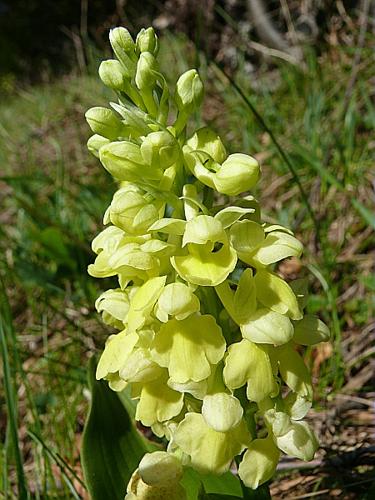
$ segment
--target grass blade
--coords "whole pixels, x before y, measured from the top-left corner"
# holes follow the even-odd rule
[[[5,396],[8,413],[11,442],[13,445],[18,484],[18,498],[21,500],[25,500],[28,498],[27,491],[27,486],[23,466],[23,460],[18,435],[18,424],[16,399],[10,367],[10,361],[6,337],[6,325],[4,325],[4,315],[2,314],[0,318],[0,346],[3,363],[3,371],[5,391]]]
[[[75,500],[81,500],[81,497],[77,491],[67,473],[67,469],[71,473],[74,478],[78,481],[80,485],[86,489],[85,485],[81,479],[77,475],[73,469],[67,464],[63,458],[49,448],[42,438],[29,430],[28,434],[37,444],[41,445],[44,450],[47,454],[56,464],[59,468],[61,472],[63,478],[72,495]]]

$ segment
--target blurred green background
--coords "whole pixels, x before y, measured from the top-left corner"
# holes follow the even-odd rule
[[[94,259],[89,244],[102,227],[101,219],[117,186],[85,148],[90,133],[83,116],[88,107],[105,104],[116,97],[102,85],[96,72],[101,59],[110,57],[108,30],[120,24],[135,34],[143,26],[153,25],[161,38],[161,65],[171,86],[185,69],[198,67],[206,84],[206,98],[201,119],[219,132],[230,152],[241,151],[256,156],[262,165],[262,179],[255,194],[262,204],[265,221],[278,221],[294,230],[306,247],[302,260],[289,259],[279,269],[288,280],[308,275],[311,294],[307,311],[319,314],[332,330],[332,342],[307,351],[304,356],[315,377],[316,404],[309,417],[323,445],[311,466],[283,459],[278,475],[271,484],[272,498],[374,498],[373,468],[375,461],[374,356],[375,352],[374,195],[375,178],[374,163],[375,140],[374,67],[375,5],[369,0],[347,2],[316,0],[293,1],[209,0],[126,1],[82,0],[0,0],[0,327],[2,354],[0,397],[1,468],[0,498],[18,498],[17,485],[21,477],[32,499],[87,498],[79,458],[80,440],[90,397],[86,380],[87,359],[101,350],[110,331],[95,312],[93,302],[107,283],[87,276],[86,267]],[[223,68],[233,81],[229,81],[219,68]]]

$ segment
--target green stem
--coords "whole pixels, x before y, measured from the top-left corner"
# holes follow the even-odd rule
[[[141,91],[141,96],[149,114],[155,119],[158,115],[158,108],[155,102],[153,95],[153,91],[150,87]]]
[[[177,118],[173,126],[175,128],[176,132],[176,136],[180,135],[182,133],[186,126],[187,121],[189,117],[189,115],[188,114],[181,111],[179,111]]]
[[[146,108],[141,96],[137,90],[133,87],[130,81],[126,81],[124,84],[124,91],[133,102],[136,106],[146,112]]]

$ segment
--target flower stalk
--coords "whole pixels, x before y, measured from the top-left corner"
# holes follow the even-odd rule
[[[135,42],[125,27],[111,30],[110,40],[116,59],[102,62],[99,71],[102,82],[117,93],[118,101],[109,108],[92,108],[85,115],[94,135],[88,140],[88,147],[120,185],[104,216],[105,229],[93,240],[92,247],[97,257],[87,270],[93,277],[112,277],[118,284],[97,298],[96,306],[104,322],[120,331],[109,337],[97,367],[96,379],[105,379],[115,392],[129,387],[133,398],[138,399],[136,419],[168,442],[167,451],[145,455],[130,481],[126,498],[185,498],[179,483],[184,465],[203,473],[221,474],[229,470],[235,458],[239,464],[238,475],[246,486],[255,489],[273,476],[281,453],[311,461],[318,444],[313,432],[303,419],[312,404],[312,387],[310,373],[296,347],[300,345],[312,345],[329,339],[329,330],[318,318],[304,313],[307,293],[304,281],[287,282],[277,274],[277,266],[283,259],[301,256],[302,246],[290,230],[282,226],[262,222],[259,203],[249,192],[260,179],[260,167],[255,158],[241,153],[229,154],[217,133],[206,126],[187,134],[189,118],[199,110],[203,101],[203,83],[194,68],[179,77],[172,96],[157,63],[158,39],[152,28],[140,31]],[[218,206],[219,194],[221,200],[235,197],[233,202]],[[173,108],[174,121],[168,116]]]

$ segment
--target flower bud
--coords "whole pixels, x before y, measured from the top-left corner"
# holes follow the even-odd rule
[[[160,168],[164,170],[176,162],[179,156],[179,146],[173,135],[166,131],[159,131],[157,132],[153,132],[147,135],[141,146],[141,153],[143,158],[146,163],[154,168]]]
[[[161,451],[150,453],[146,453],[139,464],[139,473],[143,481],[147,484],[151,486],[171,485],[180,481],[183,471],[181,463],[177,457],[169,453]]]
[[[124,500],[166,500],[164,499],[172,500],[186,500],[186,493],[183,487],[179,483],[167,484],[160,486],[151,486],[145,483],[141,478],[140,473],[137,469],[132,476],[127,487],[127,493]]]
[[[145,29],[143,28],[138,34],[136,40],[136,46],[137,50],[141,53],[145,52],[149,52],[156,56],[158,52],[159,48],[158,38],[153,28],[151,27]]]
[[[195,132],[195,134],[187,141],[187,145],[194,151],[198,150],[203,151],[209,154],[215,162],[222,163],[226,159],[227,155],[225,148],[220,138],[214,131],[207,127],[203,127]]]
[[[260,175],[260,170],[258,162],[250,156],[240,153],[231,154],[223,163],[215,176],[215,183],[216,189],[220,192],[231,196],[235,196],[254,187],[258,180]]]
[[[90,127],[94,133],[104,137],[110,140],[114,140],[121,136],[125,131],[125,126],[112,110],[102,107],[93,107],[86,112],[85,117]]]
[[[204,90],[203,84],[198,73],[194,68],[182,74],[178,80],[176,86],[175,101],[179,111],[189,114],[197,110],[200,106],[203,100]]]
[[[137,65],[135,79],[136,85],[139,90],[150,89],[154,87],[156,82],[157,76],[158,66],[156,60],[153,55],[149,52],[141,52]]]
[[[154,200],[152,196],[146,194],[140,189],[133,185],[129,185],[122,188],[115,193],[108,211],[110,220],[113,224],[122,229],[127,233],[140,235],[145,234],[150,226],[159,219],[159,212],[164,204],[159,200]]]
[[[161,176],[160,170],[152,169],[144,164],[143,159],[141,155],[139,146],[129,141],[122,141],[120,142],[113,142],[102,147],[99,152],[101,162],[110,174],[117,179],[131,182],[141,179],[139,178],[150,180],[159,180]]]
[[[105,60],[100,64],[99,71],[99,75],[104,84],[108,87],[114,90],[119,91],[125,91],[125,82],[129,78],[120,62],[116,60]]]
[[[115,54],[117,58],[121,63],[128,74],[133,75],[137,58],[135,51],[135,44],[128,30],[122,27],[118,27],[110,31],[109,37],[111,45]]]
[[[100,135],[96,134],[95,134],[89,138],[87,142],[87,147],[90,152],[99,159],[99,149],[104,145],[109,144],[110,140]]]

